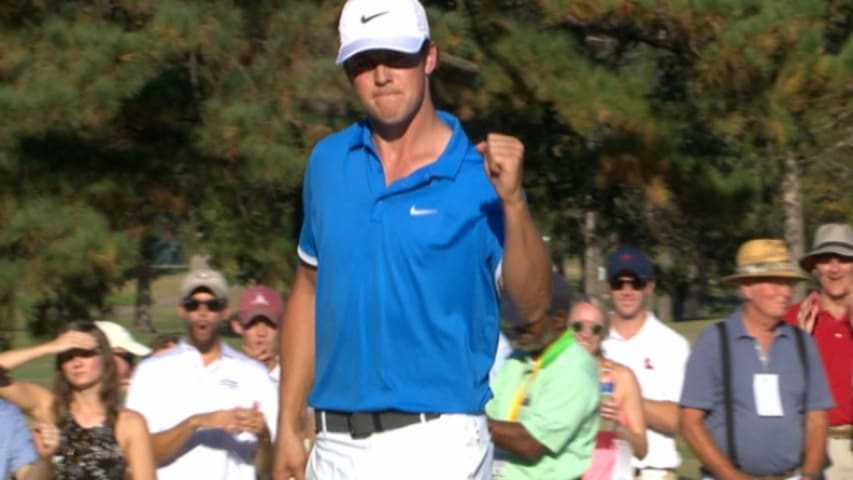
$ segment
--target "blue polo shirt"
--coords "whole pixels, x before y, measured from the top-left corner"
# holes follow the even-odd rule
[[[38,459],[33,444],[30,431],[26,422],[19,409],[5,400],[0,400],[0,478],[6,478],[22,467],[33,463]]]
[[[457,118],[439,111],[440,118],[454,131],[440,158],[388,186],[366,120],[320,140],[310,156],[303,184],[304,221],[297,250],[302,261],[317,268],[315,379],[308,403],[318,409],[349,411],[377,411],[391,409],[413,412],[481,413],[490,396],[488,374],[494,359],[499,328],[497,281],[502,257],[503,217],[499,199],[485,175],[482,158],[463,131]]]
[[[734,434],[741,470],[756,475],[767,475],[799,467],[804,449],[804,412],[831,408],[833,403],[826,381],[820,357],[810,336],[804,335],[809,374],[807,387],[796,344],[793,328],[783,322],[779,323],[765,364],[756,351],[757,339],[747,334],[739,308],[732,316],[725,320],[728,333],[732,384]],[[680,402],[681,406],[708,411],[703,422],[718,448],[727,455],[725,416],[723,408],[723,381],[717,328],[712,326],[702,331],[695,341],[689,358]],[[756,373],[778,374],[783,416],[764,417],[757,415],[753,388],[753,378]],[[804,396],[804,388],[808,388],[808,395]]]

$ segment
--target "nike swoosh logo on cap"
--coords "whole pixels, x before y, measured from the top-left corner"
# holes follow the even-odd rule
[[[380,16],[390,13],[389,11],[384,11],[368,16],[362,15],[360,20],[361,20],[362,25],[363,24],[367,23]]]

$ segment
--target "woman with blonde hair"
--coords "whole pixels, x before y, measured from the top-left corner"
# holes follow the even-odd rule
[[[150,480],[155,478],[155,467],[150,437],[144,418],[136,412],[122,408],[119,403],[119,385],[116,367],[110,346],[104,334],[92,322],[73,322],[53,341],[30,347],[0,353],[0,396],[21,408],[35,423],[34,435],[38,452],[49,458],[51,473],[44,477],[60,480],[92,479],[97,480]],[[6,371],[45,355],[56,355],[56,371],[53,390],[31,383],[13,380],[6,375]]]
[[[601,348],[601,343],[607,332],[606,314],[592,299],[584,299],[574,304],[569,313],[569,326],[574,330],[576,341],[594,356],[598,364],[600,381],[603,393],[600,408],[600,425],[591,465],[582,478],[586,480],[633,480],[634,472],[631,463],[632,457],[643,458],[647,452],[646,426],[642,408],[642,399],[639,385],[633,372],[625,366],[604,358]]]

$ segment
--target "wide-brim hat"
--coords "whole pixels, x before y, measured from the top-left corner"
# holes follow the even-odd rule
[[[754,239],[743,243],[738,250],[736,258],[736,269],[734,274],[722,278],[721,281],[726,284],[735,284],[742,280],[758,278],[780,278],[800,281],[808,279],[797,267],[792,260],[790,253],[784,242],[777,239]]]
[[[817,230],[814,237],[813,250],[800,259],[799,264],[804,271],[811,271],[818,256],[828,254],[834,254],[846,258],[853,259],[853,229],[850,225],[844,224],[831,223],[821,225]]]

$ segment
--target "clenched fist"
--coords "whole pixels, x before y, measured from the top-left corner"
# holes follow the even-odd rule
[[[500,199],[505,203],[512,203],[524,200],[522,190],[522,170],[524,146],[519,139],[506,135],[494,133],[489,133],[485,139],[475,146],[477,150],[483,156],[486,173]]]

